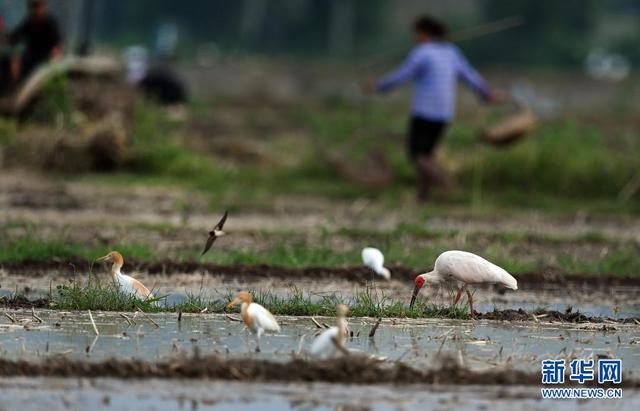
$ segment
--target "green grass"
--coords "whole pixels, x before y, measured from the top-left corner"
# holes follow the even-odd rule
[[[623,277],[638,277],[640,274],[640,247],[631,245],[614,252],[607,252],[593,259],[582,259],[566,254],[562,254],[557,257],[557,261],[562,268],[568,271],[594,275],[611,274]]]
[[[93,260],[108,253],[111,249],[104,246],[80,244],[77,244],[66,241],[63,234],[61,240],[42,240],[36,237],[29,235],[22,236],[15,238],[0,240],[0,262],[6,261],[17,262],[28,260],[37,260],[42,261],[57,258],[62,259],[66,258],[79,257],[89,260]],[[155,252],[150,248],[140,244],[128,243],[121,243],[112,246],[126,256],[141,260],[150,260],[157,257]]]
[[[347,304],[350,308],[350,317],[372,317],[445,318],[464,319],[468,317],[468,308],[460,306],[450,307],[439,306],[418,301],[413,309],[409,309],[404,302],[391,300],[383,296],[379,298],[373,288],[357,289],[352,299],[345,299],[336,293],[315,298],[294,287],[287,296],[276,295],[267,289],[251,290],[254,301],[266,307],[275,315],[306,316],[334,316],[336,304]],[[90,281],[84,285],[74,282],[68,285],[59,285],[52,297],[52,309],[68,310],[134,311],[138,309],[147,312],[174,312],[197,313],[205,310],[212,313],[230,312],[225,307],[234,295],[229,293],[224,299],[211,300],[197,294],[188,294],[183,302],[173,305],[166,304],[161,297],[154,300],[143,301],[119,291],[111,284]]]
[[[363,115],[362,107],[352,104],[342,104],[336,107],[301,106],[282,109],[283,127],[305,128],[308,132],[297,139],[281,141],[277,132],[261,129],[252,130],[250,120],[245,124],[246,132],[258,135],[267,148],[273,161],[234,163],[233,159],[219,158],[192,150],[176,136],[189,132],[167,120],[161,111],[148,104],[139,106],[135,114],[133,137],[133,161],[119,174],[84,176],[85,179],[124,185],[135,184],[175,185],[207,193],[211,199],[212,207],[242,203],[244,207],[270,204],[275,196],[284,194],[322,196],[335,199],[373,198],[390,207],[401,205],[413,197],[415,175],[406,158],[404,146],[405,116],[395,113],[385,104],[372,104]],[[488,212],[511,208],[574,213],[576,209],[600,213],[636,214],[640,212],[640,192],[628,201],[618,200],[618,194],[640,168],[640,142],[621,135],[608,135],[604,131],[571,120],[544,124],[523,141],[505,148],[493,148],[477,143],[475,136],[477,126],[458,122],[452,127],[444,144],[444,157],[456,180],[457,188],[446,202],[440,204],[445,213],[451,205],[472,206],[475,212]],[[337,150],[355,161],[374,148],[378,148],[388,155],[396,180],[394,184],[383,190],[369,190],[345,180],[323,157],[323,150]],[[198,115],[215,116],[215,112],[206,111]],[[251,119],[251,109],[244,114]],[[294,156],[297,161],[283,161]]]
[[[130,294],[121,292],[117,289],[113,283],[104,284],[102,282],[90,280],[86,285],[82,286],[76,282],[66,285],[58,285],[52,301],[52,308],[64,310],[92,310],[115,311],[135,311],[139,309],[146,312],[155,312],[163,309],[157,305],[161,300],[155,299],[141,300]]]
[[[263,264],[294,268],[313,266],[334,267],[345,267],[361,265],[360,248],[373,244],[384,250],[386,259],[391,265],[397,264],[417,270],[425,270],[430,268],[438,255],[445,249],[464,249],[481,255],[504,268],[515,276],[550,268],[548,256],[553,253],[552,267],[567,275],[613,275],[629,278],[640,276],[640,250],[636,244],[617,241],[589,233],[575,237],[538,236],[524,233],[470,233],[461,245],[454,232],[432,232],[415,230],[409,234],[394,230],[389,233],[371,232],[364,230],[339,230],[339,234],[327,232],[313,237],[288,232],[256,233],[257,241],[266,244],[260,251],[212,249],[204,258],[199,256],[200,249],[177,249],[167,256],[177,261],[189,261],[196,260],[224,265],[241,264]],[[113,249],[120,251],[125,257],[125,271],[129,270],[126,263],[129,258],[139,261],[155,261],[159,256],[156,251],[146,244],[126,242],[112,244],[107,247],[100,244],[79,244],[63,240],[44,240],[31,235],[0,239],[0,262],[40,261],[78,257],[91,261]],[[595,245],[606,246],[605,253],[585,256],[581,246],[591,249]],[[543,254],[522,255],[532,247],[543,247],[547,249]],[[341,235],[347,246],[337,248],[333,243],[336,235]],[[165,226],[156,229],[167,230]]]

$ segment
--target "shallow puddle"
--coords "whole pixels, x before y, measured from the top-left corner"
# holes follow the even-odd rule
[[[38,324],[29,311],[13,312],[14,317],[26,325],[11,324],[6,317],[0,327],[0,351],[5,358],[35,359],[43,356],[60,355],[96,361],[110,357],[137,358],[154,361],[179,353],[188,353],[197,348],[201,353],[283,360],[290,359],[292,354],[308,347],[318,330],[308,317],[278,317],[283,330],[273,335],[265,335],[261,342],[262,353],[255,353],[255,339],[242,323],[233,321],[223,315],[211,314],[183,314],[179,323],[177,314],[154,314],[147,318],[141,314],[126,313],[132,325],[118,313],[92,313],[100,334],[96,337],[87,312],[61,312],[42,310],[37,314],[44,322]],[[517,368],[538,371],[542,359],[568,356],[585,357],[604,355],[623,359],[624,372],[640,369],[640,327],[625,325],[607,325],[609,331],[602,331],[603,324],[541,324],[517,322],[435,320],[384,320],[372,340],[368,336],[374,320],[350,318],[350,328],[354,335],[348,342],[349,349],[368,353],[393,360],[401,360],[417,367],[432,365],[438,353],[449,353],[470,368],[480,369],[506,364]],[[322,322],[333,324],[332,318],[317,318]]]
[[[76,409],[134,411],[153,410],[170,411],[207,410],[216,411],[229,410],[260,411],[293,410],[323,411],[336,410],[356,410],[389,411],[426,409],[459,410],[463,409],[520,410],[608,410],[633,409],[640,399],[639,390],[625,389],[621,400],[540,400],[540,387],[450,386],[343,385],[318,383],[300,384],[276,384],[225,382],[202,380],[163,380],[123,381],[108,379],[14,378],[10,379],[2,378],[0,382],[0,400],[5,410],[45,409],[49,411]]]

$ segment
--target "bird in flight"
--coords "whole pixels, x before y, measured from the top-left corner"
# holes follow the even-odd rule
[[[227,234],[223,231],[223,227],[226,221],[228,215],[228,211],[226,211],[220,220],[209,233],[209,237],[208,238],[204,249],[201,255],[204,255],[211,247],[215,241],[219,237]]]
[[[124,261],[123,257],[118,251],[111,251],[110,253],[97,259],[96,261],[103,262],[113,262],[111,270],[114,282],[121,292],[132,295],[142,300],[150,299],[154,298],[153,294],[139,281],[130,276],[123,274],[121,271]]]
[[[475,254],[463,251],[452,250],[444,252],[438,256],[433,270],[417,276],[409,308],[413,308],[418,293],[426,283],[441,284],[456,290],[456,295],[452,304],[457,304],[463,291],[466,292],[469,304],[471,318],[474,318],[473,297],[467,285],[478,284],[500,284],[510,289],[518,290],[517,280],[502,268]]]

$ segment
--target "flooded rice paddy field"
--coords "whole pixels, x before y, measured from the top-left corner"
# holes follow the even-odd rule
[[[128,321],[119,313],[94,312],[93,316],[100,334],[96,337],[87,313],[39,310],[36,315],[44,322],[38,323],[30,311],[12,311],[19,324],[13,324],[6,318],[0,326],[0,352],[4,358],[13,359],[36,360],[56,356],[79,360],[98,361],[112,357],[138,359],[154,362],[197,351],[201,355],[216,354],[233,358],[249,356],[256,359],[287,361],[296,353],[304,354],[318,330],[309,317],[278,317],[282,328],[281,332],[263,337],[261,344],[262,352],[254,353],[255,340],[242,323],[220,314],[183,314],[178,322],[178,314],[126,314]],[[640,325],[567,324],[551,323],[442,320],[419,320],[384,319],[372,340],[368,336],[374,319],[350,318],[349,325],[353,335],[347,343],[349,349],[408,364],[414,367],[430,367],[438,355],[449,355],[470,369],[481,370],[502,366],[529,371],[538,371],[541,359],[573,357],[609,356],[622,359],[629,375],[640,368]],[[332,324],[334,319],[318,317],[318,322]],[[235,313],[232,318],[239,319]]]
[[[195,380],[186,382],[153,379],[126,381],[102,378],[92,379],[34,378],[0,378],[0,402],[3,410],[47,410],[51,411],[74,410],[152,410],[181,411],[224,410],[235,409],[247,411],[299,410],[318,411],[340,410],[347,411],[390,411],[423,409],[456,410],[465,409],[507,411],[516,409],[528,411],[553,409],[561,411],[580,410],[636,410],[640,397],[640,390],[625,389],[623,399],[610,401],[602,400],[579,401],[575,400],[540,400],[539,387],[440,386],[346,385],[318,383],[294,383],[282,384]]]
[[[640,286],[584,287],[569,287],[559,284],[536,285],[530,288],[521,283],[518,292],[506,291],[491,287],[476,287],[474,297],[474,309],[479,312],[490,312],[496,310],[523,309],[531,313],[539,309],[564,312],[568,309],[579,312],[589,317],[603,317],[619,319],[640,317]],[[135,275],[151,287],[156,295],[166,296],[165,301],[169,307],[184,301],[188,294],[199,296],[206,300],[223,300],[241,290],[268,291],[273,294],[283,297],[290,296],[294,288],[300,289],[313,300],[319,300],[325,296],[338,296],[347,301],[371,285],[336,280],[326,281],[299,280],[282,282],[267,280],[249,282],[241,280],[214,276],[184,275],[172,281],[172,276],[162,276]],[[55,278],[36,279],[9,275],[0,273],[0,282],[4,288],[0,290],[0,297],[9,297],[17,291],[22,292],[26,286],[29,292],[25,295],[31,300],[48,296],[51,284],[65,282]],[[376,282],[373,290],[380,299],[405,301],[408,305],[412,289],[412,283],[396,281]],[[433,288],[423,290],[419,297],[430,303],[441,305],[450,305],[453,296],[449,290]],[[466,305],[466,298],[461,301]],[[104,281],[111,281],[105,277]]]
[[[583,323],[575,324],[526,321],[480,321],[384,319],[372,340],[367,337],[375,319],[348,319],[354,335],[346,344],[351,351],[369,354],[418,369],[434,367],[440,357],[447,357],[473,371],[517,369],[535,376],[535,385],[504,385],[496,381],[447,384],[394,385],[382,378],[376,385],[331,383],[269,382],[193,379],[126,379],[17,373],[0,379],[0,410],[227,410],[345,410],[476,409],[509,410],[638,409],[640,393],[636,386],[625,388],[622,401],[541,401],[538,380],[541,359],[558,358],[613,357],[622,359],[625,378],[638,380],[640,367],[640,324]],[[200,250],[202,230],[216,218],[204,197],[170,188],[155,187],[119,188],[81,182],[60,182],[36,176],[6,174],[0,177],[0,223],[5,224],[10,239],[28,235],[44,240],[109,247],[123,239],[151,247],[159,254],[144,267],[127,256],[125,270],[162,295],[169,294],[168,304],[179,302],[188,293],[203,293],[206,298],[218,299],[241,289],[268,289],[279,295],[289,294],[293,285],[317,297],[327,293],[338,293],[347,298],[366,285],[361,272],[345,269],[330,276],[285,275],[274,269],[241,275],[237,271],[200,266],[190,269],[155,267],[182,249]],[[96,337],[87,313],[35,310],[42,323],[28,310],[0,310],[0,360],[25,360],[31,363],[59,359],[94,365],[111,358],[144,360],[151,364],[197,353],[232,359],[246,358],[288,364],[297,352],[302,357],[318,329],[305,317],[278,317],[283,331],[262,338],[262,353],[254,353],[255,341],[241,323],[213,314],[184,314],[179,323],[177,313],[148,315],[125,313],[131,324],[118,313],[92,312],[100,335]],[[447,244],[463,248],[492,241],[492,233],[530,233],[535,241],[522,240],[520,246],[507,245],[514,258],[536,263],[535,267],[553,266],[555,255],[565,253],[578,259],[606,254],[613,241],[640,242],[640,220],[573,216],[550,217],[543,213],[490,216],[449,213],[418,221],[428,233],[456,232]],[[223,251],[264,249],[265,238],[282,238],[282,233],[304,234],[333,233],[330,248],[340,250],[360,238],[340,231],[375,228],[398,236],[398,226],[416,224],[418,220],[407,219],[416,209],[380,210],[375,204],[282,198],[275,199],[269,206],[244,210],[230,218],[228,228],[234,234],[215,245]],[[570,307],[589,316],[620,318],[640,317],[640,282],[619,283],[596,277],[579,282],[567,279],[520,281],[518,293],[479,287],[475,295],[477,312],[523,308],[530,312],[539,308],[562,311]],[[88,272],[79,265],[60,260],[49,266],[0,268],[1,293],[29,290],[29,298],[46,295],[52,287],[73,278],[68,274]],[[415,272],[400,273],[396,268],[392,282],[375,284],[386,297],[408,302]],[[421,296],[441,305],[451,297],[436,290],[424,290]],[[192,211],[188,219],[175,207],[189,197]],[[109,281],[106,267],[98,267],[95,274]],[[332,325],[333,318],[317,318]],[[597,234],[595,241],[580,240]],[[15,317],[15,324],[3,312]],[[117,227],[105,222],[119,221]]]

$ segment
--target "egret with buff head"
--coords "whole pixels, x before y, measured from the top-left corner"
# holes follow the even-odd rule
[[[410,309],[414,306],[418,293],[427,283],[436,284],[441,284],[456,290],[456,295],[452,304],[457,304],[463,291],[466,292],[469,304],[471,318],[474,318],[473,301],[472,295],[467,286],[474,284],[499,284],[514,290],[518,290],[517,280],[502,268],[475,254],[463,251],[454,250],[444,252],[438,256],[433,270],[417,276],[410,304]]]
[[[241,303],[241,316],[244,323],[256,336],[256,352],[260,352],[260,338],[264,332],[275,332],[280,331],[280,327],[274,316],[269,311],[259,304],[252,302],[252,297],[248,292],[242,291],[226,306],[229,308]]]
[[[130,276],[123,274],[121,271],[124,261],[123,257],[118,251],[111,251],[110,253],[97,259],[98,262],[112,262],[111,272],[113,277],[114,282],[120,291],[134,296],[142,300],[150,299],[154,298],[153,294],[139,281]]]

